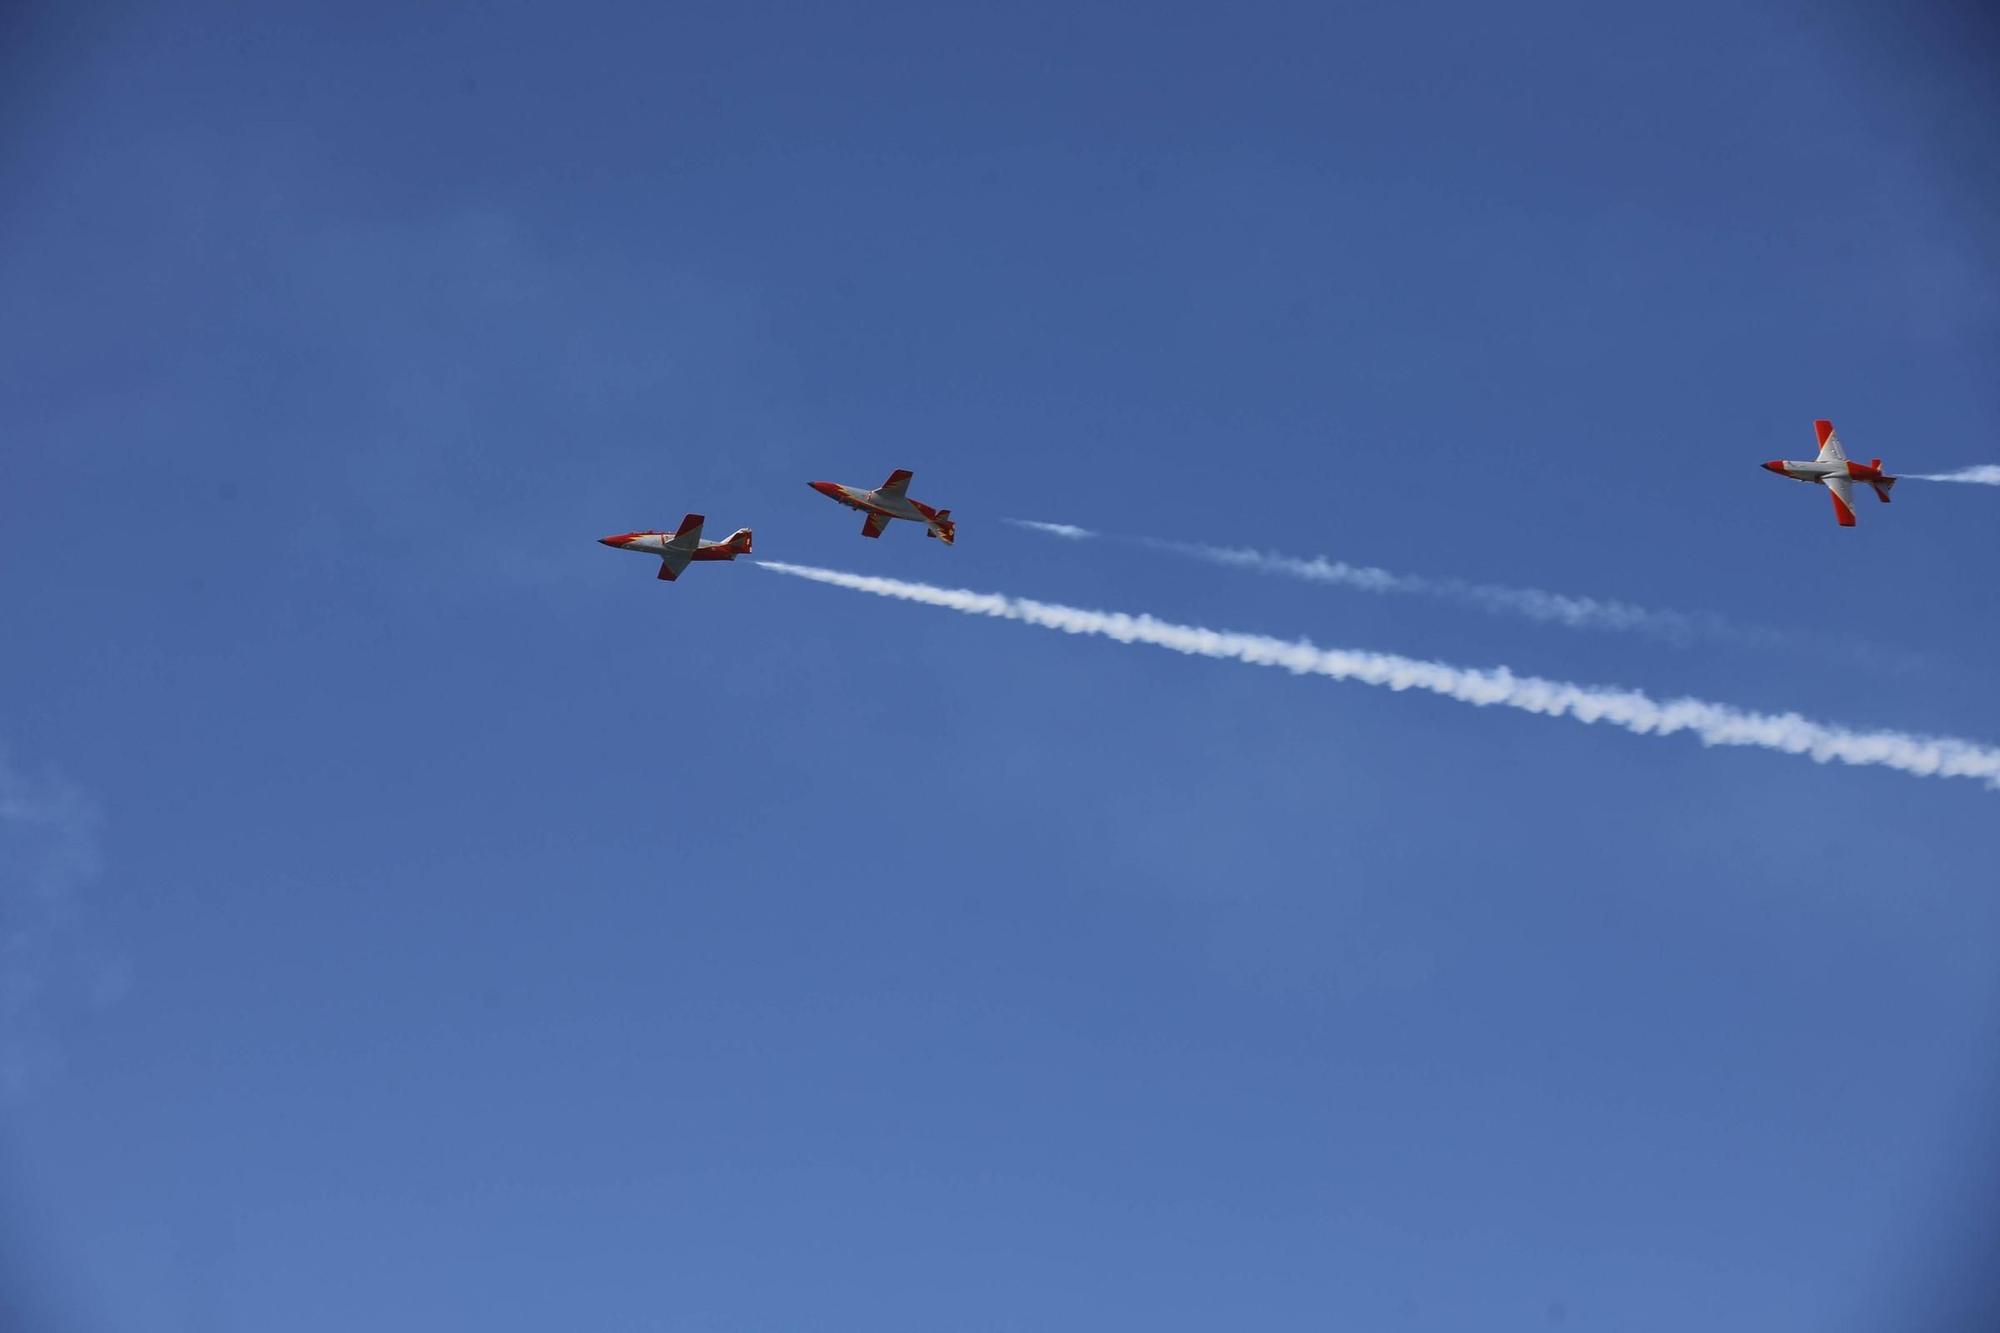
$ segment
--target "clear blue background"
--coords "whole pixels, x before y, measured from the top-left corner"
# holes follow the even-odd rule
[[[1842,532],[1822,496],[1755,468],[1811,454],[1813,417],[1906,472],[2000,460],[2000,199],[1993,29],[1971,6],[1880,20],[1815,5],[1531,5],[44,5],[10,10],[0,82],[0,741],[20,782],[87,802],[93,869],[50,870],[49,830],[10,831],[8,911],[37,925],[5,1119],[5,1290],[39,1327],[73,1329],[1736,1329],[1990,1326],[2000,1031],[2000,797],[1980,786],[1660,740],[977,621],[714,564],[669,585],[593,538],[701,511],[772,557],[1995,742],[2000,491],[1911,483]],[[1916,653],[1893,670],[1811,647],[1671,646],[1309,586],[1008,529],[1003,514],[1242,544],[1676,608]],[[876,543],[805,481],[876,482],[899,465],[961,521],[956,550],[900,525]]]

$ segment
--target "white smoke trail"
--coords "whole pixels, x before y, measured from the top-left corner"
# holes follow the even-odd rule
[[[1307,642],[1195,627],[1136,616],[778,562],[759,561],[762,568],[855,591],[1062,631],[1166,648],[1173,651],[1402,690],[1419,689],[1478,706],[1498,705],[1538,714],[1616,726],[1638,734],[1667,735],[1687,730],[1707,745],[1747,746],[1855,765],[1881,765],[1914,775],[1982,778],[2000,789],[2000,750],[1957,738],[1856,730],[1811,721],[1796,714],[1759,714],[1692,698],[1658,701],[1641,692],[1513,675],[1507,668],[1475,669],[1369,651],[1321,648]]]
[[[1098,537],[1098,533],[1074,525],[1010,518],[1003,520],[1014,525],[1073,540],[1079,540]]]
[[[1482,609],[1570,627],[1634,631],[1676,641],[1724,632],[1729,628],[1714,617],[1697,617],[1669,610],[1652,609],[1625,602],[1562,594],[1539,589],[1475,583],[1453,578],[1435,579],[1315,557],[1308,559],[1271,552],[1142,538],[1143,544],[1156,549],[1168,549],[1223,565],[1285,575],[1307,581],[1333,584],[1371,592],[1416,594],[1455,601]]]
[[[1569,595],[1539,589],[1472,582],[1454,578],[1432,578],[1316,556],[1310,559],[1255,549],[1143,537],[1115,537],[1072,525],[1008,518],[1010,524],[1075,540],[1099,538],[1168,551],[1222,565],[1374,593],[1416,595],[1457,602],[1486,611],[1571,627],[1631,631],[1683,643],[1695,637],[1726,637],[1750,641],[1776,642],[1777,633],[1734,626],[1716,616],[1698,616],[1619,601]]]
[[[1972,466],[1948,474],[1906,474],[1906,479],[1943,482],[1967,483],[2000,486],[2000,465],[1989,464]]]
[[[1928,666],[1923,656],[1846,637],[1742,624],[1711,613],[1692,613],[1532,588],[1410,574],[1318,556],[1307,558],[1246,548],[1102,533],[1072,525],[1008,518],[1009,524],[1074,540],[1097,539],[1165,551],[1221,565],[1379,594],[1415,595],[1471,607],[1489,614],[1508,615],[1574,629],[1633,632],[1682,647],[1699,640],[1766,649],[1789,646],[1839,653],[1861,665],[1903,675]]]

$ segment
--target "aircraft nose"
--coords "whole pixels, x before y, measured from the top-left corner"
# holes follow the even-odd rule
[[[598,538],[599,543],[616,548],[622,547],[630,538],[630,534],[619,534]]]
[[[1785,470],[1784,463],[1782,460],[1771,460],[1760,465],[1765,469],[1774,473],[1778,473],[1782,474]]]
[[[824,495],[832,495],[835,490],[835,484],[827,481],[814,481],[809,483],[810,488]]]

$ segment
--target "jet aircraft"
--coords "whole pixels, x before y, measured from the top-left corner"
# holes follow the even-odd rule
[[[732,560],[752,551],[752,533],[750,529],[738,529],[722,542],[702,541],[700,534],[706,518],[698,514],[687,514],[676,532],[642,531],[607,536],[599,539],[602,544],[618,549],[656,555],[661,561],[657,579],[674,581],[690,561]]]
[[[1831,493],[1837,524],[1851,528],[1857,521],[1852,505],[1852,481],[1862,481],[1871,486],[1882,503],[1890,502],[1890,490],[1899,478],[1881,472],[1881,459],[1876,458],[1866,465],[1849,461],[1831,422],[1817,419],[1814,423],[1820,446],[1818,458],[1810,462],[1775,460],[1761,464],[1768,471],[1797,480],[1822,484]]]
[[[906,492],[913,475],[910,470],[898,469],[879,487],[872,491],[825,481],[815,481],[808,484],[819,493],[866,514],[861,534],[870,538],[878,538],[891,519],[903,519],[925,523],[928,536],[950,545],[955,542],[955,527],[948,510],[932,508],[907,496]]]

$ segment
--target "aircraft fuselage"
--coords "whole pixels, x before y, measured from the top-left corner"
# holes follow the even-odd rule
[[[879,490],[869,490],[828,482],[813,482],[812,488],[824,495],[852,508],[890,518],[902,519],[928,524],[935,516],[934,510],[905,496],[887,494]]]
[[[1845,460],[1815,461],[1772,460],[1761,465],[1768,471],[1805,482],[1822,483],[1829,477],[1844,477],[1852,480],[1873,482],[1885,479],[1879,467]]]
[[[662,556],[674,533],[651,531],[629,533],[600,538],[599,543],[618,549]],[[689,554],[689,560],[733,560],[739,554],[748,552],[748,546],[736,538],[723,541],[701,541],[696,549]]]

